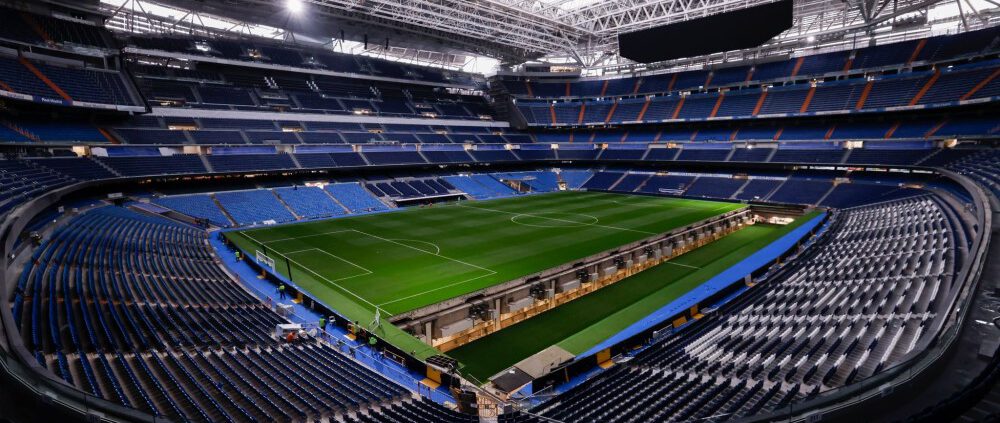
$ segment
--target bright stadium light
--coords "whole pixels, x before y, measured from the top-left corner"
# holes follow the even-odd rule
[[[286,0],[286,8],[293,14],[297,14],[301,13],[304,8],[303,0]]]

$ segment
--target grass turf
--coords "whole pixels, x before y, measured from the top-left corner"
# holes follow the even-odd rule
[[[793,224],[782,226],[760,224],[744,228],[717,241],[583,297],[448,352],[449,356],[458,359],[464,366],[462,372],[479,380],[483,380],[552,345],[557,345],[574,354],[580,354],[622,330],[769,244],[815,216],[811,214],[795,220]]]
[[[276,270],[321,301],[350,318],[365,322],[371,321],[376,306],[389,316],[402,313],[560,265],[628,243],[743,207],[737,204],[698,200],[585,192],[562,192],[549,194],[406,209],[401,211],[228,232],[226,236],[251,255],[263,245],[276,263]],[[434,353],[402,331],[386,328],[389,342],[399,341],[404,349],[419,349],[418,357]]]

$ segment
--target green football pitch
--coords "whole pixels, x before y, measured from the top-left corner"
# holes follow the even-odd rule
[[[738,263],[814,217],[818,211],[796,219],[793,223],[783,226],[760,224],[746,227],[723,238],[585,296],[450,351],[448,355],[460,361],[463,373],[483,380],[552,345],[556,345],[575,355],[582,354],[663,306],[680,297],[726,269]]]
[[[320,301],[348,317],[366,323],[372,321],[377,307],[384,318],[420,308],[566,263],[743,207],[739,204],[697,200],[588,192],[561,192],[484,201],[474,201],[404,209],[398,211],[227,232],[226,236],[252,256],[259,250],[275,260],[275,269]],[[382,325],[379,334],[390,342],[423,358],[438,353],[434,349],[391,325]]]

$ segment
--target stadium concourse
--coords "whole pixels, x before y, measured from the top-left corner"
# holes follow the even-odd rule
[[[830,3],[792,0],[622,2],[610,0],[493,0],[378,2],[229,0],[53,0],[42,2],[0,1],[0,384],[0,421],[381,422],[529,422],[1000,421],[1000,271],[995,218],[1000,207],[1000,7],[992,2],[892,1]],[[630,39],[687,30],[686,42],[637,52]],[[788,11],[764,18],[739,19],[760,5]],[[779,34],[748,49],[744,44],[755,31]],[[715,19],[740,23],[726,26],[691,25]]]

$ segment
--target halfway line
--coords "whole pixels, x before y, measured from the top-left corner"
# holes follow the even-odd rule
[[[460,207],[507,214],[533,217],[546,220],[559,221],[559,222],[568,223],[579,224],[582,222],[578,222],[564,219],[554,218],[527,213],[510,212],[502,210],[456,204],[455,206]],[[656,235],[658,233],[632,229],[594,223],[586,226],[593,226],[616,230],[627,231],[651,235]],[[570,215],[575,213],[566,213]]]
[[[678,263],[670,261],[667,261],[663,263],[665,264],[669,264],[695,269],[702,269],[699,267],[693,266],[680,263]]]
[[[496,272],[482,275],[468,279],[450,284],[404,297],[398,298],[397,299],[379,304],[379,307],[390,304],[400,301],[424,295],[433,292],[469,282],[485,277],[493,276]]]

